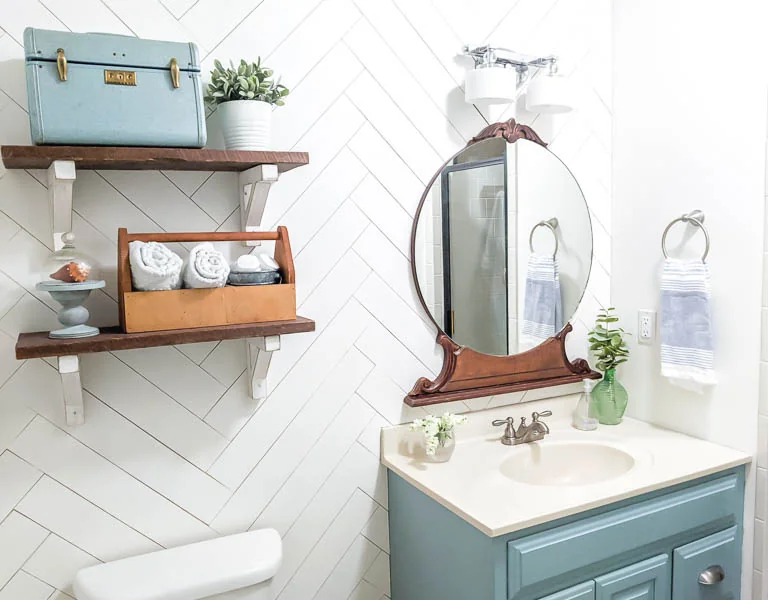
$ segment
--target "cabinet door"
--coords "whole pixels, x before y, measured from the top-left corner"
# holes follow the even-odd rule
[[[741,546],[737,526],[733,527],[676,549],[673,555],[673,599],[678,600],[725,600],[739,597],[741,580],[740,557]]]
[[[629,566],[605,575],[596,578],[596,600],[670,600],[670,572],[669,557],[665,554]]]
[[[515,598],[556,577],[567,577],[570,572],[586,572],[596,563],[607,563],[617,556],[633,556],[645,547],[703,527],[714,522],[732,523],[739,518],[743,510],[743,482],[740,471],[689,488],[636,502],[630,506],[610,510],[529,535],[510,539],[507,544],[508,598]]]
[[[540,600],[595,600],[595,581],[589,581],[567,589],[539,599]]]

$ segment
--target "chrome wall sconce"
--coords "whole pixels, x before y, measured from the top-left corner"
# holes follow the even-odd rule
[[[462,48],[462,55],[473,57],[474,68],[467,72],[465,83],[465,100],[469,103],[478,104],[506,104],[514,102],[523,93],[527,91],[526,105],[528,111],[541,113],[563,113],[572,110],[571,93],[566,79],[558,74],[558,58],[552,55],[541,57],[526,55],[504,48],[497,48],[487,45],[472,47],[467,45]]]

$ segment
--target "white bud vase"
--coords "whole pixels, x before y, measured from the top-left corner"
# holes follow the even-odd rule
[[[425,459],[429,462],[438,463],[448,462],[453,454],[456,444],[454,436],[452,431],[451,437],[446,438],[442,444],[438,444],[434,454],[432,455],[427,454]]]
[[[270,146],[272,107],[271,103],[254,100],[235,100],[219,104],[217,109],[219,113],[221,126],[225,144],[226,150],[268,150]]]

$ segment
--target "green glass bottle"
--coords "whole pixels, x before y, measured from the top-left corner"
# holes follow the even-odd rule
[[[606,425],[616,425],[621,423],[624,414],[628,403],[628,394],[626,390],[615,378],[615,369],[608,369],[604,374],[603,378],[595,387],[592,391],[592,400],[596,409],[598,417],[600,423]]]

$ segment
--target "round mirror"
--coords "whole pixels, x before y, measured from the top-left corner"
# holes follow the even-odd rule
[[[589,211],[578,183],[563,162],[543,145],[524,138],[508,144],[502,137],[479,141],[465,148],[446,163],[425,192],[416,215],[412,241],[412,260],[416,284],[424,306],[437,326],[457,344],[485,354],[503,356],[515,354],[532,348],[560,332],[576,311],[586,288],[592,262],[592,231]]]

